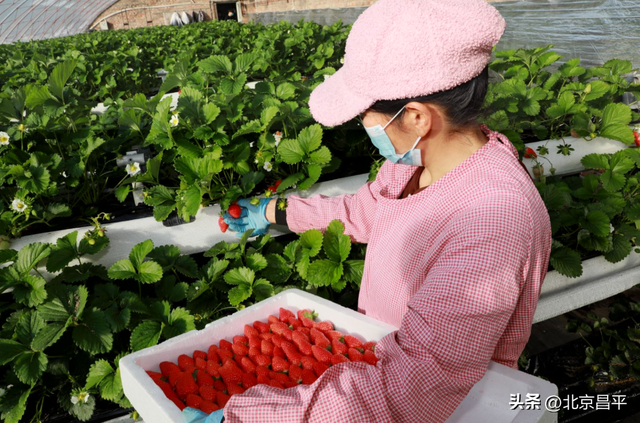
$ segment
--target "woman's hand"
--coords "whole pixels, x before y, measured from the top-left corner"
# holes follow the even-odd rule
[[[253,229],[252,237],[266,233],[271,223],[266,216],[267,207],[272,199],[265,198],[259,199],[259,203],[256,205],[251,204],[251,200],[246,198],[238,200],[237,204],[241,207],[241,212],[240,217],[234,218],[227,212],[223,214],[224,221],[229,225],[229,229],[237,233],[236,236],[241,238],[243,233],[250,229]]]

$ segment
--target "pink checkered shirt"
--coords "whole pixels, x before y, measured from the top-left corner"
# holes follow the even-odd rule
[[[486,371],[490,360],[515,368],[528,339],[541,286],[547,271],[551,245],[550,220],[545,206],[530,177],[518,161],[517,151],[505,136],[482,127],[490,140],[461,164],[422,191],[405,199],[399,197],[416,168],[385,161],[375,181],[365,184],[356,194],[332,197],[314,196],[308,199],[290,196],[287,211],[288,226],[297,233],[311,228],[325,229],[331,220],[339,218],[354,241],[368,244],[358,310],[370,316],[397,326],[399,330],[384,337],[376,348],[377,366],[360,363],[344,363],[330,368],[314,384],[282,390],[264,385],[257,386],[231,398],[224,411],[228,423],[335,422],[444,422]]]

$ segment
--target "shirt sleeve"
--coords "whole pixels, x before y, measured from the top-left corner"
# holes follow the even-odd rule
[[[347,194],[336,196],[315,195],[309,198],[304,198],[294,195],[287,197],[287,225],[292,232],[300,233],[310,229],[317,229],[323,231],[328,227],[331,221],[337,219],[341,221],[345,227],[345,234],[349,235],[352,241],[360,243],[367,243],[374,223],[376,207],[381,188],[387,183],[389,170],[388,160],[380,169],[376,178],[373,182],[368,182],[354,194]]]
[[[426,276],[424,285],[411,299],[399,330],[388,335],[379,342],[376,351],[379,361],[376,366],[359,363],[344,363],[331,367],[312,385],[295,387],[284,390],[262,385],[251,388],[241,395],[234,395],[226,406],[224,413],[228,423],[245,422],[281,423],[337,421],[360,422],[421,422],[426,414],[431,422],[444,422],[462,401],[474,384],[484,376],[496,346],[512,316],[524,284],[524,275],[531,249],[533,230],[527,202],[516,196],[507,196],[501,201],[491,197],[478,207],[466,212],[450,228],[450,238]]]

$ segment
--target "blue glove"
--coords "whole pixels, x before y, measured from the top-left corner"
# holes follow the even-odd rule
[[[266,198],[261,198],[259,204],[255,206],[250,203],[250,199],[244,198],[238,200],[237,203],[241,208],[241,212],[240,217],[236,219],[232,217],[226,211],[223,215],[224,220],[232,231],[237,232],[236,237],[241,238],[243,233],[250,229],[254,229],[252,236],[257,236],[266,233],[271,223],[265,217],[267,205],[272,199]]]
[[[223,413],[223,409],[220,409],[210,414],[207,414],[197,409],[185,407],[182,412],[185,422],[186,423],[221,423],[224,419]]]

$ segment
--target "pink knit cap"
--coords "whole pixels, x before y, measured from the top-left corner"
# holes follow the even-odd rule
[[[353,118],[366,110],[378,100],[392,100],[422,96],[449,89],[468,81],[480,74],[490,60],[492,47],[497,44],[505,29],[506,23],[498,11],[484,0],[380,0],[361,14],[354,24],[347,39],[344,66],[312,92],[309,103],[312,115],[319,122],[327,126],[339,125]]]

